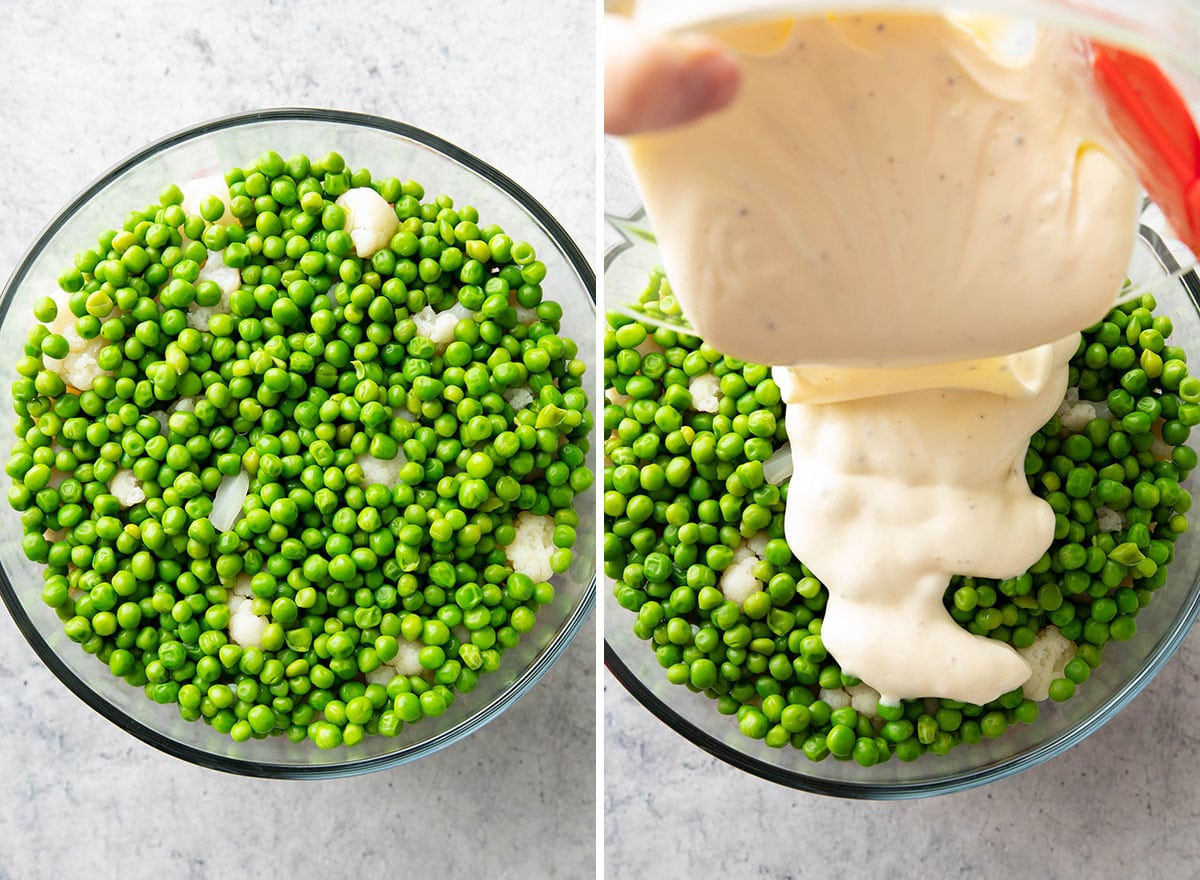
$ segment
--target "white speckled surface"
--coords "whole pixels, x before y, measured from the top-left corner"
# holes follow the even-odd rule
[[[409,122],[457,143],[518,181],[556,215],[589,256],[595,249],[595,10],[591,0],[368,3],[130,3],[119,6],[52,1],[33,4],[4,3],[5,25],[0,30],[0,80],[4,101],[0,140],[0,170],[6,185],[0,217],[0,277],[6,278],[37,231],[87,182],[145,143],[211,117],[266,106],[318,106],[374,113]],[[595,861],[594,623],[590,623],[539,686],[476,736],[415,764],[354,779],[304,783],[242,779],[184,764],[140,743],[94,713],[43,669],[5,613],[0,615],[0,696],[5,732],[0,741],[0,880],[105,876],[200,878],[245,876],[251,865],[268,865],[281,876],[461,876],[575,878],[593,876]]]

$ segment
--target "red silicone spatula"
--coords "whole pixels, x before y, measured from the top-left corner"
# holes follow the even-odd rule
[[[1158,205],[1180,239],[1195,255],[1200,256],[1200,136],[1183,98],[1157,65],[1144,57],[1106,45],[1093,43],[1093,68],[1098,88],[1114,126],[1132,150],[1140,180],[1150,196]]]

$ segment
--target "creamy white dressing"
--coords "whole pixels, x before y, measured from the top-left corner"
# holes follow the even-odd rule
[[[699,336],[732,356],[774,364],[784,397],[794,466],[785,521],[788,545],[830,589],[821,638],[840,665],[891,701],[931,695],[982,704],[1023,684],[1030,665],[1008,645],[970,634],[953,621],[941,602],[951,574],[1015,577],[1035,562],[1052,542],[1054,515],[1027,487],[1022,468],[1028,439],[1062,403],[1078,329],[1101,318],[1119,291],[1133,247],[1139,187],[1124,163],[1116,137],[1091,94],[1086,58],[1070,35],[1042,29],[1016,53],[987,22],[931,13],[781,19],[717,32],[743,54],[743,89],[731,107],[690,126],[629,138],[628,149],[674,290]]]
[[[827,585],[830,595],[821,632],[824,645],[845,669],[876,689],[887,702],[932,695],[981,704],[1021,685],[1030,675],[1029,665],[1008,645],[968,633],[946,611],[941,601],[953,573],[1002,578],[1017,576],[1038,560],[1053,538],[1054,516],[1048,505],[1030,493],[1022,469],[1029,437],[1051,417],[1063,399],[1067,381],[1066,365],[1078,345],[1078,333],[1047,347],[1053,368],[1037,395],[1021,398],[975,390],[926,389],[828,404],[788,403],[786,421],[794,461],[784,528],[790,548]]]
[[[1121,148],[1092,93],[1086,59],[1070,34],[1041,29],[1030,53],[1015,58],[993,49],[986,32],[940,15],[916,14],[825,16],[723,29],[717,34],[741,50],[744,83],[733,105],[694,124],[628,138],[627,148],[672,286],[688,318],[716,349],[756,362],[864,367],[927,364],[1003,355],[1053,341],[1101,319],[1121,285],[1132,253],[1139,188],[1121,160]]]

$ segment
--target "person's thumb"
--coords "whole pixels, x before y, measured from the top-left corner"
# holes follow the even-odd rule
[[[626,135],[682,124],[724,107],[733,99],[740,83],[740,70],[736,61],[718,41],[705,35],[666,36],[645,32],[629,21],[616,16],[607,16],[605,25],[604,126],[608,134]]]

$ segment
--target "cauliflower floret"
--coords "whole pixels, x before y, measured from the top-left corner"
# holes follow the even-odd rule
[[[146,497],[141,481],[137,479],[131,471],[121,470],[112,478],[109,488],[110,494],[117,498],[122,507],[127,508],[144,501]]]
[[[45,356],[44,363],[48,369],[58,372],[67,385],[79,391],[91,390],[96,378],[102,375],[111,375],[111,371],[102,370],[98,364],[98,357],[101,350],[110,343],[100,336],[85,340],[77,332],[74,318],[67,305],[64,297],[58,297],[59,310],[55,320],[49,328],[64,337],[68,344],[68,353],[61,360]]]
[[[553,574],[549,560],[554,550],[553,542],[554,520],[552,516],[539,516],[522,511],[514,521],[515,537],[505,551],[510,563],[516,571],[526,574],[535,582],[548,581]]]
[[[218,174],[192,179],[182,185],[183,199],[182,208],[189,215],[199,215],[202,202],[210,196],[215,196],[221,200],[225,207],[225,211],[216,222],[219,225],[230,225],[236,222],[230,210],[230,196],[228,186],[223,176]]]
[[[845,689],[850,698],[850,704],[859,715],[874,718],[878,716],[878,704],[880,693],[865,683],[850,686]]]
[[[839,688],[821,688],[819,692],[819,698],[829,705],[831,709],[836,709],[850,707],[852,704],[852,699],[849,693],[845,689]]]
[[[1097,417],[1097,411],[1094,405],[1089,402],[1081,402],[1072,406],[1060,416],[1061,425],[1073,432],[1081,432],[1091,420]]]
[[[371,187],[357,187],[348,190],[336,200],[336,204],[344,210],[346,217],[345,228],[354,243],[356,254],[361,258],[368,258],[387,244],[399,229],[399,220],[393,207]]]
[[[159,423],[161,432],[165,434],[168,430],[168,426],[170,414],[177,411],[190,412],[194,410],[197,398],[191,397],[181,397],[167,406],[166,410],[153,410],[148,414],[152,417]],[[203,328],[207,330],[207,325]]]
[[[230,295],[239,288],[241,283],[240,270],[224,265],[222,255],[218,252],[209,251],[208,256],[198,275],[198,280],[209,280],[217,284],[221,291],[221,300],[213,306],[204,306],[192,305],[187,312],[187,322],[189,327],[201,330],[208,330],[210,316],[220,313],[230,313]]]
[[[432,340],[439,348],[453,341],[455,327],[460,320],[473,318],[472,311],[457,302],[449,308],[440,312],[435,311],[432,306],[427,306],[410,316],[417,327],[418,334]]]
[[[366,679],[369,684],[379,684],[385,686],[396,676],[408,676],[419,675],[428,677],[430,670],[425,669],[419,662],[419,653],[424,644],[410,641],[403,638],[398,638],[398,653],[394,658],[381,664],[378,668],[366,674]]]
[[[756,557],[763,558],[766,547],[770,539],[768,534],[764,531],[759,531],[745,543],[747,547]]]
[[[87,349],[79,351],[73,351],[64,358],[62,364],[62,374],[67,384],[81,391],[91,390],[96,379],[102,375],[110,375],[110,373],[100,368],[96,357],[99,346],[93,346]]]
[[[507,389],[503,394],[503,397],[516,412],[527,407],[533,402],[535,398],[531,389],[526,386],[518,386]]]
[[[714,413],[718,411],[720,395],[720,378],[708,373],[694,377],[689,383],[688,389],[692,397],[692,408],[700,412]]]
[[[253,614],[251,602],[243,602],[236,613],[231,616],[229,622],[229,633],[231,641],[244,647],[254,646],[260,647],[263,632],[268,624],[267,618]]]
[[[1037,701],[1043,701],[1049,698],[1049,684],[1055,679],[1063,676],[1065,666],[1074,657],[1075,645],[1060,634],[1056,627],[1049,626],[1037,635],[1033,644],[1026,648],[1019,649],[1018,653],[1030,664],[1033,672],[1022,688],[1025,697]]]
[[[241,274],[239,269],[226,266],[221,252],[209,251],[206,259],[198,274],[198,280],[210,280],[217,284],[222,292],[222,305],[228,311],[228,300],[230,295],[241,286]]]
[[[227,602],[231,614],[228,625],[230,640],[244,647],[261,646],[261,636],[269,622],[267,618],[253,613],[253,595],[251,590],[249,576],[239,575],[235,581]]]
[[[209,322],[212,316],[223,310],[213,307],[198,306],[194,305],[187,310],[186,315],[187,327],[206,332],[209,328]]]
[[[763,583],[753,575],[753,569],[759,559],[747,545],[743,544],[734,551],[733,561],[721,574],[717,586],[728,600],[741,606],[751,594],[762,589]]]
[[[408,461],[401,451],[397,451],[396,457],[390,460],[380,459],[365,453],[356,457],[356,461],[363,470],[365,484],[378,483],[391,487],[397,482],[399,469]]]
[[[1096,403],[1080,400],[1078,388],[1072,387],[1067,389],[1064,400],[1056,412],[1062,426],[1069,431],[1076,433],[1081,432],[1092,419],[1106,416],[1108,412],[1107,406],[1103,403]]]
[[[386,687],[397,673],[394,667],[389,664],[385,663],[364,675],[368,684],[378,684]]]
[[[398,654],[388,664],[400,675],[421,675],[428,671],[419,663],[419,652],[424,645],[419,642],[410,641],[403,638],[398,638]]]

